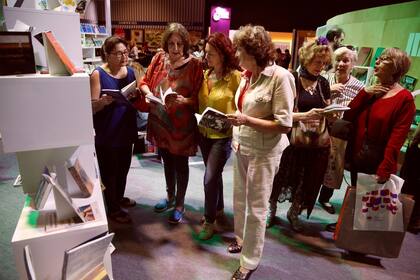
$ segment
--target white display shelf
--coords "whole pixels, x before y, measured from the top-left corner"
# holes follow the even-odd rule
[[[87,58],[83,60],[84,62],[89,63],[101,63],[102,61],[103,60],[99,57],[94,57],[96,58]]]
[[[71,76],[55,76],[38,74],[10,76],[0,76],[0,101],[0,132],[2,136],[4,152],[16,152],[56,148],[70,146],[75,146],[94,143],[93,123],[90,93],[89,76],[84,73]]]
[[[12,29],[15,25],[17,20],[35,28],[32,34],[34,35],[40,32],[47,31],[52,31],[57,40],[59,41],[66,53],[74,64],[78,67],[82,67],[83,63],[82,58],[82,51],[80,45],[80,15],[77,13],[48,10],[44,10],[21,8],[3,7],[7,29]],[[36,64],[46,67],[47,63],[43,45],[34,38],[32,38],[32,42],[34,50]]]

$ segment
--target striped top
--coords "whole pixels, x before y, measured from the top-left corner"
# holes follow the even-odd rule
[[[362,82],[358,80],[354,77],[350,75],[350,79],[344,84],[345,86],[344,90],[341,92],[332,92],[331,90],[331,102],[334,104],[342,105],[343,106],[347,106],[364,86]],[[324,76],[328,81],[331,87],[332,84],[333,85],[337,83],[335,73],[328,73]]]

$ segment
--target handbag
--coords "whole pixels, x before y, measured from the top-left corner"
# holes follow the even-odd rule
[[[353,167],[355,171],[368,174],[375,174],[379,166],[383,159],[385,148],[385,144],[381,142],[371,140],[368,136],[368,130],[370,113],[373,102],[369,106],[367,113],[365,124],[365,128],[363,140],[361,148],[353,157]]]
[[[404,232],[382,231],[361,231],[353,229],[353,216],[355,209],[356,191],[356,187],[350,185],[347,189],[337,223],[334,235],[335,245],[339,248],[351,251],[367,254],[390,258],[398,258],[403,240],[405,236],[405,231],[408,225],[412,211],[414,207],[414,200],[409,196],[401,193],[398,198],[401,201],[403,209],[403,216]]]
[[[296,147],[311,148],[317,148],[326,147],[330,146],[330,138],[327,125],[327,121],[325,117],[320,118],[322,119],[316,120],[297,121],[293,123],[290,141],[292,145]],[[299,90],[298,88],[294,108],[294,112],[298,112],[298,108],[297,104],[299,99]],[[317,85],[319,92],[324,103],[326,103],[319,83],[318,81]],[[296,84],[299,84],[298,77],[295,75]]]

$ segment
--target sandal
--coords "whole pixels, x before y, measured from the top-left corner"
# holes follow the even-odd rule
[[[242,245],[241,245],[236,241],[233,242],[229,245],[227,249],[229,253],[240,253],[242,250]]]
[[[135,207],[136,205],[136,201],[127,197],[123,197],[121,201],[120,202],[120,206],[126,208]]]
[[[127,224],[131,223],[131,219],[129,215],[125,212],[121,210],[110,214],[109,217],[112,221],[122,224]]]
[[[239,269],[242,267],[239,267],[232,276],[231,279],[232,280],[245,280],[249,279],[251,275],[256,269],[252,270],[248,270],[248,272],[243,272]]]

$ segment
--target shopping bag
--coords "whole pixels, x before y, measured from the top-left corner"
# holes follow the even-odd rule
[[[356,192],[356,198],[353,229],[356,230],[387,231],[395,231],[402,232],[404,231],[403,220],[402,205],[398,198],[403,184],[404,180],[392,173],[390,177],[384,184],[378,184],[374,175],[359,173],[358,176]]]
[[[336,230],[334,234],[335,245],[340,248],[350,251],[390,258],[397,258],[399,254],[403,240],[404,240],[405,232],[376,231],[361,231],[353,229],[354,212],[355,208],[356,192],[356,187],[350,185],[347,189],[337,223]],[[414,201],[410,195],[400,194],[399,199],[403,206],[403,213],[404,231],[407,228],[414,205]]]
[[[331,139],[330,153],[329,155],[327,167],[324,177],[323,185],[330,188],[340,189],[344,174],[344,162],[345,152],[347,144],[347,141],[334,137],[330,137]]]

